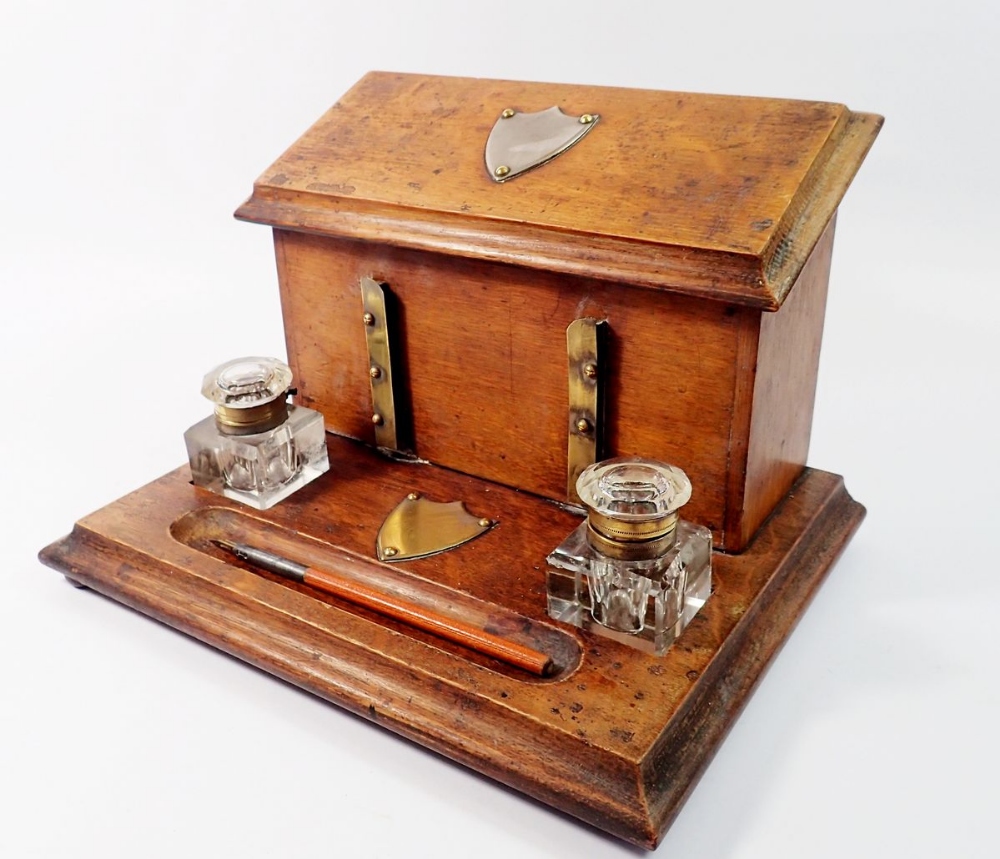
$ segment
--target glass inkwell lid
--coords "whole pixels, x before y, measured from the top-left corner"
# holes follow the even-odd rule
[[[278,359],[262,357],[245,357],[226,362],[209,372],[204,378],[201,391],[215,406],[215,420],[220,432],[230,435],[243,435],[265,432],[283,423],[288,417],[287,395],[290,389],[292,374],[289,367]]]
[[[634,457],[607,460],[590,466],[582,472],[577,483],[577,491],[588,512],[587,539],[593,548],[608,557],[635,560],[653,558],[663,554],[675,541],[679,510],[691,499],[692,485],[686,474],[680,468],[660,462]]]

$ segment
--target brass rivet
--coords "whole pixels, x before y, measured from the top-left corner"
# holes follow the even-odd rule
[[[493,522],[491,520],[486,518],[481,518],[478,523],[480,526],[485,528],[490,526]]]
[[[510,168],[505,165],[501,165],[496,168],[494,172],[497,177],[504,177],[510,173]]]
[[[583,373],[585,377],[593,379],[597,377],[598,370],[597,369],[597,365],[591,362],[586,364],[583,368]]]
[[[389,546],[384,548],[383,554],[387,557],[392,557],[398,554],[398,548],[391,546]]]
[[[382,373],[381,369],[375,365],[370,368],[370,377],[373,379],[377,379],[381,377]]]
[[[408,494],[407,498],[412,501],[418,500],[420,497],[419,493],[413,492]]]
[[[508,108],[502,111],[501,116],[503,119],[509,118],[515,115],[515,110]]]
[[[375,413],[372,417],[372,421],[374,425],[379,426],[383,425],[384,421],[382,414]]]
[[[363,321],[366,326],[373,326],[375,322],[375,318],[373,314],[369,312],[365,312],[363,316]]]
[[[576,428],[579,432],[584,433],[588,433],[591,427],[590,423],[587,419],[581,418],[576,423]]]
[[[591,124],[594,120],[594,115],[587,113],[589,114],[583,114],[578,121],[582,124]]]

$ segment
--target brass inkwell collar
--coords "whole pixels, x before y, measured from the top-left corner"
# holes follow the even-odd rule
[[[244,357],[227,362],[215,368],[205,376],[202,387],[202,394],[214,403],[216,424],[220,432],[230,435],[246,435],[265,432],[281,425],[288,417],[287,397],[292,379],[291,369],[278,359],[261,357]]]
[[[656,461],[633,457],[606,460],[590,466],[582,472],[577,483],[577,491],[588,512],[587,538],[592,547],[607,557],[624,560],[645,560],[658,557],[667,551],[675,541],[679,509],[691,499],[692,485],[686,474],[677,467]]]

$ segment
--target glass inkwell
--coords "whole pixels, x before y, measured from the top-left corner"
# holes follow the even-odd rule
[[[273,358],[247,357],[227,362],[205,375],[201,393],[214,404],[215,413],[187,430],[185,438],[193,481],[197,485],[260,509],[268,509],[329,469],[323,416],[317,411],[289,404],[286,399],[291,392],[292,373],[287,365]]]
[[[584,470],[577,481],[577,492],[589,515],[547,559],[547,603],[550,616],[658,655],[666,652],[711,594],[711,531],[679,518],[678,511],[691,498],[692,486],[686,474],[678,467],[640,458],[618,458],[597,463]]]

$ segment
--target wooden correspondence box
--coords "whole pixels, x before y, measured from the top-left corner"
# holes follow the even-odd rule
[[[299,401],[325,415],[330,470],[267,511],[254,511],[192,483],[186,466],[85,518],[40,556],[67,576],[596,826],[648,848],[656,845],[865,512],[837,476],[805,468],[837,206],[881,123],[833,104],[372,73],[340,100],[261,177],[237,216],[273,226],[285,327]],[[547,615],[546,558],[582,521],[568,505],[581,452],[596,458],[632,455],[667,461],[687,471],[695,491],[681,515],[713,531],[712,591],[672,647],[654,654]],[[529,648],[554,670],[531,674],[424,628],[240,562],[216,541],[250,543],[436,614]],[[378,535],[399,504],[421,500],[465,503],[481,536],[447,552],[391,558],[376,548]],[[567,329],[593,334],[595,360]],[[540,155],[563,149],[533,170],[517,170]],[[383,457],[374,445],[416,455]]]
[[[567,363],[565,329],[583,316],[608,323],[602,456],[639,455],[674,463],[687,471],[696,490],[684,516],[712,529],[717,547],[740,552],[800,474],[806,461],[837,206],[879,129],[881,119],[835,104],[374,73],[361,80],[261,177],[237,217],[273,226],[289,354],[302,402],[324,413],[330,432],[375,442],[359,282],[367,276],[386,283],[399,305],[399,336],[414,454],[443,466],[560,501],[567,498]],[[482,151],[504,109],[531,113],[556,105],[569,115],[598,114],[599,122],[579,143],[542,166],[500,184],[488,173]]]

